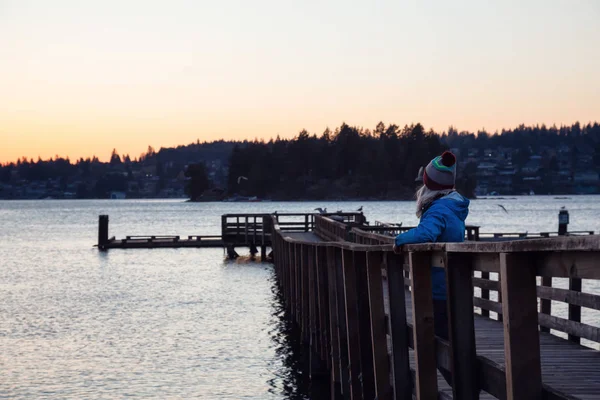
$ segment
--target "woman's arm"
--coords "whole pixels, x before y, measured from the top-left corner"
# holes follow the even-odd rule
[[[397,247],[406,244],[428,243],[435,242],[442,232],[445,227],[445,220],[442,214],[433,208],[427,211],[422,217],[417,227],[400,234],[395,239],[395,246]]]

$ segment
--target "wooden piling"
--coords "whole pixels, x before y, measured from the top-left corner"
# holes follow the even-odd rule
[[[108,215],[100,215],[99,218],[98,242],[98,248],[101,250],[105,250],[108,243],[109,233],[108,227],[109,225],[109,219]]]

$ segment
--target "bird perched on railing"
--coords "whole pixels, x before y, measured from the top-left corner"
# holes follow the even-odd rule
[[[361,206],[355,211],[362,212],[363,210],[363,206]]]
[[[320,212],[318,213],[323,214],[327,213],[327,208],[323,208],[325,209],[319,207],[317,208],[316,208],[313,210]]]

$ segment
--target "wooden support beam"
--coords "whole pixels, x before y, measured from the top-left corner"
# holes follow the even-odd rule
[[[338,318],[338,339],[339,349],[341,385],[343,396],[350,399],[351,393],[350,379],[349,370],[350,372],[348,345],[347,322],[346,314],[345,297],[344,268],[343,263],[342,249],[335,248],[335,253],[337,296]]]
[[[99,218],[98,242],[98,248],[101,250],[105,250],[106,246],[109,241],[108,237],[109,237],[109,215],[100,215]]]
[[[354,252],[354,264],[356,276],[356,285],[360,347],[360,363],[361,367],[360,374],[364,399],[373,399],[376,397],[375,390],[374,373],[373,354],[373,348],[371,332],[371,312],[369,304],[368,274],[367,269],[367,251],[362,251],[358,252]]]
[[[318,296],[316,289],[316,276],[315,247],[313,246],[307,245],[307,262],[305,266],[307,268],[308,280],[307,285],[308,299],[308,308],[309,312],[308,317],[308,331],[311,349],[311,351],[319,350],[319,344],[316,337],[317,325],[318,318],[316,317]]]
[[[576,322],[581,322],[581,307],[573,304],[569,304],[568,309],[568,320]],[[582,288],[582,279],[578,278],[570,278],[569,281],[569,290],[576,292],[581,292]],[[567,338],[571,341],[580,344],[580,337],[575,335],[569,334]]]
[[[332,398],[336,394],[341,392],[341,373],[340,362],[339,339],[339,319],[337,299],[338,299],[337,286],[337,277],[336,258],[335,253],[336,249],[332,247],[326,248],[327,264],[328,296],[329,318],[329,341],[331,364],[331,378],[332,388],[331,387]]]
[[[362,399],[362,390],[360,378],[361,370],[359,319],[357,296],[357,279],[354,261],[354,253],[350,250],[342,250],[343,270],[343,278],[345,309],[345,315],[347,331],[348,361],[350,380],[350,399],[355,400]]]
[[[551,315],[551,300],[541,298],[540,301],[540,312],[549,315]],[[541,280],[541,286],[548,287],[552,287],[552,278],[550,277],[542,277]],[[540,327],[540,331],[543,332],[549,333],[551,329],[544,327]]]
[[[300,326],[301,322],[301,284],[301,245],[297,243],[294,246],[294,251],[295,263],[294,267],[295,293],[294,303],[295,311],[295,320],[297,325]]]
[[[320,337],[321,347],[321,358],[326,362],[327,369],[331,369],[331,358],[329,355],[331,350],[329,338],[329,326],[328,281],[327,260],[326,247],[319,247],[316,249],[317,253],[317,261],[316,259],[317,273],[318,299],[319,319],[319,327],[320,329],[318,333]]]
[[[310,349],[310,376],[312,380],[320,379],[326,376],[326,365],[322,356],[322,343],[320,334],[319,301],[319,292],[317,266],[317,247],[308,245],[309,289],[309,313]]]
[[[412,310],[413,320],[414,354],[416,370],[415,391],[417,400],[433,400],[438,398],[435,346],[432,290],[431,271],[431,252],[410,252],[409,257],[412,288]]]
[[[489,294],[490,296],[489,289],[487,289],[481,288],[481,298],[485,300],[489,300]],[[489,272],[481,272],[481,279],[489,280]],[[482,309],[482,313],[481,315],[485,317],[489,317],[489,311],[490,310]],[[468,239],[471,240],[473,239]]]
[[[409,354],[409,335],[407,324],[406,306],[405,302],[404,273],[403,267],[404,261],[402,256],[387,252],[385,256],[385,270],[387,278],[390,311],[389,320],[389,329],[392,340],[392,362],[394,399],[398,400],[403,399],[412,399],[412,387],[410,375]]]
[[[302,339],[305,344],[310,344],[310,321],[309,298],[310,295],[309,290],[309,280],[308,249],[310,245],[306,244],[301,244],[301,259],[302,261],[300,266],[301,270],[301,298],[302,320],[301,324],[302,330]]]
[[[375,391],[375,398],[379,400],[391,400],[393,392],[390,377],[390,362],[388,354],[386,327],[386,319],[384,307],[382,271],[384,253],[378,252],[367,252],[367,273],[368,295],[370,314],[371,344],[373,356],[373,367]]]
[[[503,318],[504,326],[504,342],[507,400],[530,399],[541,399],[542,393],[542,388],[537,305],[535,267],[526,255],[514,253],[501,253],[500,257]]]
[[[451,348],[453,398],[464,400],[474,400],[479,399],[479,391],[477,379],[475,334],[473,306],[473,274],[471,258],[468,254],[452,253],[447,255],[446,262],[447,295],[449,332]]]

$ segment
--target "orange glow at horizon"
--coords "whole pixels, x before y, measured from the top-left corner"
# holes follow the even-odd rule
[[[95,156],[106,162],[115,147],[119,154],[138,158],[150,145],[156,149],[200,141],[284,138],[293,138],[302,128],[319,135],[328,127],[332,130],[343,122],[372,130],[379,121],[403,125],[419,122],[439,133],[451,125],[461,130],[494,132],[519,125],[567,125],[600,121],[600,53],[596,50],[600,39],[600,3],[590,0],[573,3],[555,0],[485,4],[475,0],[459,0],[451,5],[440,0],[414,4],[395,2],[352,4],[340,1],[288,4],[267,0],[230,6],[215,3],[180,0],[168,2],[132,0],[125,3],[112,0],[96,3],[72,1],[7,0],[0,4],[0,45],[3,51],[0,67],[0,164],[23,158],[66,156],[73,160]]]

